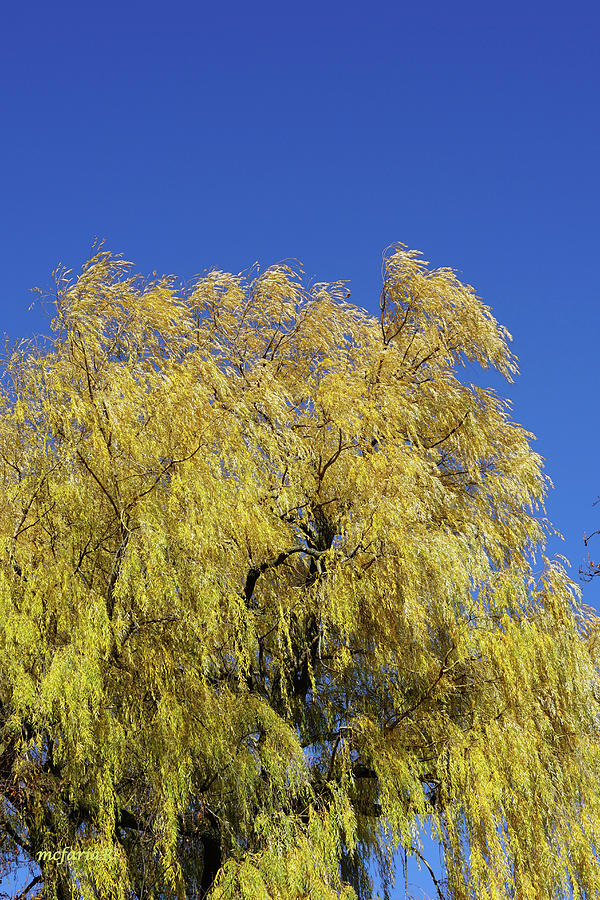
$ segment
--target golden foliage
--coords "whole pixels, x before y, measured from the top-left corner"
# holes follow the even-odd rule
[[[6,856],[18,848],[31,858],[59,846],[112,847],[113,856],[72,864],[41,863],[47,897],[67,898],[76,879],[81,897],[197,897],[210,890],[213,900],[367,897],[371,858],[390,879],[394,851],[420,852],[419,831],[429,829],[444,845],[447,896],[457,900],[600,896],[598,770],[597,623],[556,560],[534,574],[531,555],[544,547],[543,499],[548,482],[527,431],[510,419],[507,401],[458,377],[463,361],[494,367],[510,379],[518,371],[504,331],[474,292],[447,269],[430,271],[417,253],[398,245],[385,256],[380,317],[348,304],[343,283],[303,288],[300,273],[282,264],[247,276],[212,271],[184,294],[171,279],[140,280],[126,263],[103,251],[88,262],[76,280],[58,274],[53,340],[22,345],[6,361],[0,404],[0,771]]]

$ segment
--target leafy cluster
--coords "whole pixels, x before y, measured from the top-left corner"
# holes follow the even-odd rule
[[[59,274],[52,340],[18,347],[4,365],[0,407],[0,857],[6,867],[29,858],[48,899],[210,897],[215,900],[368,898],[374,863],[389,884],[399,848],[424,859],[420,836],[428,829],[444,848],[445,871],[433,889],[453,900],[600,896],[600,835],[597,625],[559,563],[542,557],[542,573],[532,570],[548,531],[541,516],[547,481],[527,430],[512,421],[505,400],[457,377],[465,361],[494,367],[510,379],[517,370],[505,332],[472,290],[447,269],[431,271],[416,253],[397,246],[386,255],[379,317],[349,304],[343,283],[303,287],[299,273],[282,264],[245,277],[212,271],[185,294],[169,279],[140,280],[123,261],[101,251],[74,280]],[[65,864],[39,855],[64,846],[112,851]]]

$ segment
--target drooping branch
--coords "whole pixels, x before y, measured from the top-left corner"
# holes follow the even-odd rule
[[[427,869],[435,887],[438,895],[439,900],[447,900],[441,888],[439,880],[436,877],[431,866],[427,860],[419,850],[413,846],[411,848],[411,852],[415,854]]]

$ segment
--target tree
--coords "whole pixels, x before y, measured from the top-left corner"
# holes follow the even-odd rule
[[[429,270],[418,254],[399,245],[385,256],[380,316],[350,305],[343,282],[303,289],[299,273],[281,264],[243,277],[212,271],[185,294],[172,279],[134,277],[126,263],[100,251],[74,280],[57,272],[53,338],[18,346],[6,359],[0,404],[0,604],[0,774],[3,860],[30,859],[48,898],[319,898],[366,898],[374,863],[389,884],[398,850],[423,856],[419,836],[429,829],[444,849],[445,872],[433,887],[440,898],[598,897],[600,833],[597,622],[558,561],[544,558],[546,478],[526,430],[511,420],[507,404],[492,391],[458,380],[464,361],[494,367],[509,379],[518,370],[504,330],[474,293],[448,269]]]

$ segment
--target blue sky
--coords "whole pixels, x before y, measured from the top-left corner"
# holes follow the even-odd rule
[[[50,272],[59,262],[78,270],[97,236],[144,272],[159,271],[189,277],[213,266],[237,272],[257,260],[264,265],[292,257],[302,259],[307,276],[322,280],[349,279],[353,303],[377,311],[382,249],[396,240],[421,250],[432,264],[454,266],[512,333],[522,372],[514,386],[483,377],[514,401],[514,417],[533,432],[555,486],[547,513],[567,539],[548,546],[572,560],[574,577],[584,557],[583,533],[600,526],[598,446],[599,242],[599,9],[594,3],[382,3],[227,3],[107,3],[5,4],[0,39],[1,92],[0,329],[15,339],[47,328],[39,308],[28,313],[32,286],[48,287]],[[600,605],[599,584],[591,583],[584,591],[585,602]]]

